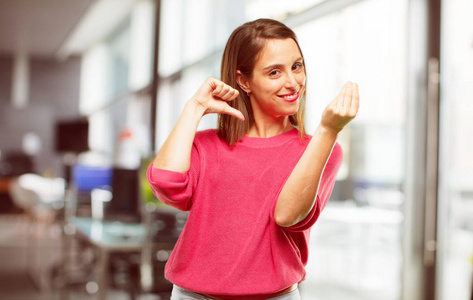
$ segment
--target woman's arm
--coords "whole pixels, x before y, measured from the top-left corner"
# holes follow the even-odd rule
[[[244,118],[241,112],[229,106],[226,101],[230,101],[234,99],[238,96],[238,91],[232,88],[221,81],[213,78],[208,78],[205,82],[187,103],[178,121],[158,153],[153,162],[153,167],[178,172],[187,172],[190,167],[191,150],[197,127],[203,115],[210,113],[224,113],[232,115],[244,121]]]
[[[322,119],[306,149],[282,189],[277,202],[274,215],[275,220],[277,224],[283,227],[288,227],[296,224],[305,219],[313,207],[315,203],[320,181],[326,164],[329,158],[338,134],[356,115],[358,110],[359,102],[358,86],[349,82],[344,85],[339,95],[325,108]]]

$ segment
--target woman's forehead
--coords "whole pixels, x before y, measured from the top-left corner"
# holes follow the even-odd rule
[[[295,61],[302,58],[302,55],[295,41],[290,38],[285,39],[271,39],[267,40],[264,46],[261,51],[256,63],[257,66],[265,68],[266,65],[281,64],[291,64]]]

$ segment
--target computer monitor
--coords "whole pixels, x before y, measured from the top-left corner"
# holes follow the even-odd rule
[[[141,222],[141,205],[139,187],[139,170],[119,168],[114,167],[112,175],[112,192],[113,196],[110,202],[106,203],[104,211],[104,220],[114,220],[126,222]]]
[[[88,138],[89,124],[87,119],[80,119],[76,120],[61,121],[56,123],[55,132],[55,150],[60,153],[79,153],[84,152],[89,150]]]
[[[77,213],[78,215],[87,214],[87,209],[91,204],[91,191],[94,189],[111,189],[113,171],[112,167],[107,167],[91,166],[80,164],[76,164],[71,169],[71,176],[69,176],[76,190],[76,203],[77,207],[83,207]]]
[[[98,188],[110,188],[112,183],[113,169],[112,167],[100,166],[90,166],[81,164],[77,164],[72,167],[72,180],[78,192],[90,193],[93,189]]]

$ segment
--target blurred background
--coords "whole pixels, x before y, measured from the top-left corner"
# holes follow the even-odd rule
[[[466,0],[199,0],[0,0],[0,294],[2,299],[169,299],[170,284],[163,279],[163,268],[188,215],[165,207],[151,193],[144,177],[145,169],[172,129],[184,105],[208,76],[219,77],[221,53],[232,30],[247,21],[263,17],[278,19],[296,31],[306,61],[308,81],[306,124],[309,134],[315,130],[324,107],[348,80],[359,83],[361,103],[358,117],[338,136],[345,155],[330,202],[311,232],[310,251],[306,280],[301,284],[302,299],[469,300],[472,296],[473,244],[473,62],[473,2]],[[216,116],[206,115],[198,129],[216,128]]]

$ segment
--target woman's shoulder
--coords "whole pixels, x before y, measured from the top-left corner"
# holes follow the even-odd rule
[[[203,130],[197,131],[194,140],[194,144],[198,145],[202,147],[206,147],[210,145],[213,145],[219,142],[220,140],[217,133],[217,129],[205,129],[207,130]]]
[[[204,130],[201,130],[196,132],[195,139],[202,141],[205,140],[218,138],[216,129],[208,129]]]

